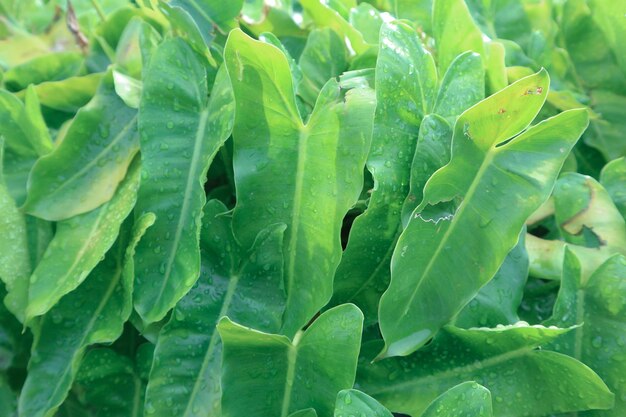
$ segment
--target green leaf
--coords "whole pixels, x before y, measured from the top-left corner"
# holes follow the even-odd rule
[[[389,411],[374,399],[363,392],[353,389],[346,389],[348,390],[343,390],[338,393],[334,413],[334,417],[365,416],[388,417],[393,417]]]
[[[181,417],[198,417],[210,415],[220,415],[220,377],[221,342],[215,327],[221,317],[227,316],[245,325],[265,332],[276,332],[280,329],[285,300],[282,276],[282,237],[285,225],[272,225],[258,235],[253,247],[248,250],[239,246],[232,232],[230,217],[223,215],[228,209],[220,202],[211,199],[205,207],[201,239],[202,269],[197,283],[175,307],[172,317],[159,334],[146,397],[146,407],[154,417],[175,415]]]
[[[90,75],[72,77],[59,81],[47,81],[33,87],[37,94],[42,105],[54,110],[73,113],[88,103],[95,94],[102,78],[106,74],[102,73],[88,74]]]
[[[0,136],[0,235],[4,237],[0,242],[0,278],[4,283],[8,293],[4,301],[8,309],[23,322],[28,294],[28,282],[32,269],[28,244],[26,222],[24,215],[18,209],[5,184],[3,173],[4,141]]]
[[[37,57],[25,63],[12,67],[5,73],[4,78],[5,85],[12,91],[18,91],[26,88],[31,84],[38,84],[48,81],[59,81],[74,76],[79,75],[84,59],[81,53],[75,52],[58,52]]]
[[[0,374],[0,415],[7,417],[14,417],[16,414],[17,406],[17,399],[16,395],[11,388],[8,383],[4,375]]]
[[[432,15],[433,35],[437,49],[438,66],[440,73],[444,73],[448,68],[451,63],[458,55],[467,51],[472,51],[480,54],[483,59],[485,59],[485,52],[483,44],[482,33],[473,20],[465,1],[461,0],[434,0],[433,3]]]
[[[336,395],[340,390],[351,388],[354,382],[357,358],[360,346],[363,316],[356,306],[347,304],[329,310],[318,317],[306,331],[297,333],[292,341],[285,336],[265,333],[241,326],[223,317],[217,327],[223,343],[222,384],[223,393],[222,406],[222,417],[241,417],[250,415],[287,417],[292,412],[310,407],[316,409],[320,417],[332,417]]]
[[[361,308],[368,324],[373,323],[377,316],[379,298],[389,281],[389,264],[394,246],[400,231],[400,209],[408,191],[411,159],[415,150],[415,140],[422,117],[429,112],[435,99],[437,83],[437,74],[432,56],[426,51],[412,28],[402,23],[384,24],[381,31],[381,43],[376,71],[377,108],[374,117],[374,127],[371,150],[368,156],[367,167],[375,180],[367,211],[355,219],[351,229],[348,244],[336,273],[332,305],[353,302]]]
[[[518,243],[507,256],[492,280],[488,282],[468,304],[460,312],[454,322],[455,326],[466,328],[476,326],[484,326],[491,327],[501,324],[512,324],[519,321],[517,311],[522,299],[525,285],[528,277],[529,263],[525,247],[525,230],[521,233]]]
[[[390,12],[396,17],[400,19],[408,19],[417,23],[425,31],[431,33],[431,18],[433,7],[433,0],[388,0],[389,8]]]
[[[580,263],[573,252],[566,248],[564,258],[563,275],[559,292],[554,308],[554,314],[545,324],[563,326],[581,325],[548,345],[547,348],[572,356],[590,366],[606,383],[615,394],[615,407],[601,414],[607,417],[617,417],[626,414],[626,386],[622,383],[626,372],[626,358],[623,347],[626,342],[626,274],[626,258],[622,255],[616,255],[610,258],[604,263],[587,279],[582,276]],[[582,413],[581,415],[592,415],[595,413]]]
[[[489,417],[493,416],[491,394],[489,390],[475,382],[469,381],[455,386],[451,388],[442,394],[433,401],[424,412],[421,417]]]
[[[591,103],[593,111],[601,115],[601,119],[593,120],[590,128],[586,133],[584,137],[585,143],[599,150],[606,161],[619,157],[626,156],[626,145],[624,142],[622,134],[626,127],[626,96],[614,94],[612,91],[595,90],[590,93]]]
[[[52,148],[52,144],[48,132],[42,119],[37,98],[31,87],[25,92],[25,101],[24,105],[15,95],[0,89],[0,133],[4,138],[6,147],[22,157],[34,157],[47,154]]]
[[[483,328],[461,329],[446,325],[432,343],[410,356],[391,358],[370,365],[369,361],[379,347],[379,342],[365,345],[357,377],[358,386],[391,410],[419,417],[432,401],[451,387],[464,381],[475,381],[488,389],[494,399],[492,415],[502,417],[516,417],[522,415],[539,415],[588,409],[609,409],[613,403],[613,395],[598,375],[582,363],[568,356],[536,348],[557,338],[572,329],[546,328],[521,322],[510,326],[499,326],[495,329]]]
[[[154,214],[148,214],[138,220],[127,245],[124,234],[96,267],[82,285],[59,301],[42,319],[37,325],[26,380],[20,396],[19,405],[20,415],[36,417],[51,417],[66,397],[78,370],[80,362],[87,346],[98,343],[112,343],[122,334],[123,324],[127,321],[132,309],[132,275],[125,265],[132,262],[134,248],[145,231],[154,221]]]
[[[362,3],[350,10],[349,17],[349,22],[357,31],[361,32],[365,41],[370,44],[378,44],[379,42],[380,29],[384,22],[384,19],[379,11],[369,3]]]
[[[455,124],[452,143],[452,158],[446,166],[435,173],[426,184],[423,201],[417,208],[397,244],[392,261],[392,275],[391,284],[381,299],[379,314],[381,329],[386,345],[380,357],[410,354],[423,345],[468,302],[494,275],[517,240],[525,221],[547,198],[565,158],[588,123],[586,110],[572,110],[551,118],[521,133],[535,117],[545,100],[549,81],[547,73],[542,71],[535,75],[522,79],[463,113]],[[508,204],[511,194],[516,196],[515,204]],[[454,291],[446,290],[452,284]]]
[[[144,416],[143,407],[145,385],[135,364],[131,359],[110,349],[100,348],[89,351],[82,361],[76,379],[76,384],[84,393],[84,402],[92,409],[97,410],[97,417],[140,417]]]
[[[366,88],[358,88],[342,93],[337,82],[331,79],[325,86],[307,123],[302,121],[297,108],[288,63],[284,55],[276,47],[253,40],[238,30],[232,32],[225,47],[225,62],[233,84],[237,108],[234,130],[234,171],[237,190],[237,204],[232,218],[235,234],[244,247],[250,246],[259,231],[271,224],[282,223],[287,225],[285,239],[285,280],[288,297],[283,329],[286,334],[292,336],[314,316],[328,301],[332,293],[332,280],[341,255],[340,232],[343,217],[356,202],[362,187],[362,174],[371,136],[371,123],[374,104],[373,92]]]
[[[458,115],[479,101],[484,97],[485,84],[484,80],[485,76],[479,56],[475,53],[467,52],[456,57],[446,72],[441,82],[432,114],[426,115],[421,123],[416,147],[411,167],[410,188],[402,209],[402,223],[405,228],[413,211],[422,200],[424,187],[427,181],[434,172],[446,164],[450,159],[452,132],[452,127]]]
[[[624,218],[626,218],[626,158],[622,157],[612,161],[605,165],[600,174],[600,182],[605,189],[606,189],[614,203]]]
[[[28,294],[28,305],[26,309],[26,321],[46,313],[65,295],[80,285],[113,244],[119,233],[120,226],[135,204],[139,179],[139,161],[135,160],[129,169],[127,176],[122,182],[111,200],[93,211],[59,222],[53,239],[48,246],[41,261],[35,269],[30,279],[30,286]]]
[[[245,0],[231,0],[227,1],[213,0],[172,0],[170,4],[184,9],[193,17],[201,31],[208,33],[212,32],[214,25],[218,27],[222,32],[226,33],[231,29],[237,27],[237,23],[234,19],[239,15]]]
[[[137,247],[137,254],[142,263],[137,265],[136,288],[134,299],[136,310],[147,323],[159,321],[187,293],[198,277],[200,269],[199,237],[202,209],[206,201],[203,187],[209,165],[231,131],[234,104],[225,68],[219,72],[209,99],[206,70],[200,57],[181,39],[175,38],[166,41],[157,48],[146,71],[139,115],[139,128],[141,136],[142,182],[139,192],[136,213],[154,212],[158,219]]]
[[[111,73],[102,78],[102,83],[97,93],[91,101],[77,113],[62,141],[53,151],[36,162],[29,177],[28,193],[24,208],[27,213],[51,221],[59,221],[93,210],[111,199],[118,185],[123,179],[133,158],[139,149],[139,138],[137,130],[137,112],[127,106],[116,94]]]
[[[307,408],[309,409],[300,410],[293,413],[288,416],[289,417],[317,417],[317,412],[312,408]]]
[[[311,32],[308,37],[305,46],[299,59],[299,64],[303,77],[301,82],[297,87],[298,93],[307,103],[314,104],[320,92],[325,84],[329,79],[337,77],[347,70],[348,66],[348,52],[344,42],[338,34],[333,30],[329,28],[316,29]]]
[[[576,173],[568,173],[561,176],[557,182],[554,191],[555,219],[562,238],[567,242],[576,245],[595,248],[596,247],[613,252],[621,252],[626,255],[626,222],[614,204],[608,192],[593,178]]]
[[[342,38],[349,42],[352,49],[356,55],[361,55],[369,52],[372,47],[364,39],[363,35],[336,11],[326,5],[326,3],[320,0],[299,0],[305,12],[313,21],[318,28],[330,28],[337,32]]]

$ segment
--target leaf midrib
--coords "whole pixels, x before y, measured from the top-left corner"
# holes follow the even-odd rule
[[[79,351],[85,347],[85,342],[96,322],[99,316],[111,297],[115,288],[119,282],[123,270],[119,261],[116,268],[116,272],[105,293],[84,330],[79,342],[77,351]],[[60,384],[57,384],[47,403],[46,411],[51,408],[50,402],[55,396],[60,388]],[[68,363],[68,366],[63,371],[61,375],[63,376],[67,375],[72,366],[73,360]],[[57,381],[61,381],[65,378],[58,378]]]
[[[459,208],[452,218],[450,225],[440,240],[435,251],[431,257],[426,267],[420,277],[405,307],[403,315],[406,315],[425,279],[429,275],[432,268],[437,262],[445,244],[459,223],[459,218],[463,219],[463,214],[465,211],[477,190],[479,185],[482,181],[484,173],[490,165],[493,160],[493,156],[494,152],[490,149],[486,155],[475,177],[463,199],[463,200]]]
[[[489,358],[482,361],[475,361],[467,365],[460,366],[449,369],[440,373],[420,377],[396,384],[389,384],[384,387],[377,389],[368,389],[368,393],[373,396],[383,393],[392,392],[397,392],[400,390],[405,390],[414,386],[423,387],[438,380],[453,377],[457,377],[460,375],[489,368],[500,364],[509,360],[524,356],[533,352],[533,348],[524,345],[524,347],[495,356]]]
[[[114,138],[108,145],[99,152],[96,155],[90,162],[85,165],[69,178],[51,192],[48,197],[54,196],[74,181],[78,177],[84,177],[86,172],[92,168],[102,157],[120,141],[125,137],[127,132],[131,129],[137,119],[137,114],[129,121],[129,122]]]
[[[178,252],[178,248],[186,220],[188,216],[188,210],[191,198],[189,198],[192,191],[194,179],[194,175],[197,171],[200,160],[201,149],[209,114],[208,108],[205,108],[201,113],[200,119],[196,133],[192,158],[188,171],[183,199],[177,224],[173,242],[171,248],[162,282],[156,300],[161,300],[166,287],[170,280],[174,261]]]

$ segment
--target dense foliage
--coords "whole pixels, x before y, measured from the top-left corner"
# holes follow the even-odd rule
[[[0,297],[0,417],[237,417],[392,416],[453,417],[626,416],[626,2],[619,0],[237,0],[0,0]]]

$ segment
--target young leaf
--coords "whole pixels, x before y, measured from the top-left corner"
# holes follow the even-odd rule
[[[275,225],[261,231],[250,251],[240,247],[233,236],[230,217],[223,215],[228,209],[216,200],[210,200],[205,207],[201,236],[202,269],[197,283],[175,307],[172,317],[159,334],[146,395],[146,405],[152,417],[175,415],[181,417],[200,417],[210,415],[220,415],[220,376],[221,342],[214,328],[221,317],[227,316],[245,325],[265,332],[276,332],[280,329],[285,300],[282,276],[282,237],[285,225]]]
[[[225,48],[225,61],[233,86],[237,108],[234,130],[234,167],[237,201],[233,216],[235,234],[244,247],[249,247],[260,230],[272,224],[283,223],[287,225],[285,237],[285,280],[288,297],[283,332],[291,337],[314,316],[330,299],[334,272],[341,255],[340,232],[343,217],[357,200],[362,187],[362,173],[370,141],[374,97],[368,88],[348,90],[343,98],[337,81],[331,79],[323,89],[308,122],[304,125],[297,108],[287,58],[274,46],[255,41],[237,29],[230,35]]]
[[[198,277],[200,269],[199,237],[202,211],[206,199],[203,187],[209,166],[220,147],[230,134],[234,107],[227,75],[224,68],[219,72],[209,99],[206,70],[200,57],[182,39],[174,38],[163,42],[155,51],[145,75],[139,115],[139,129],[141,134],[142,180],[137,202],[136,213],[155,212],[157,221],[137,247],[137,257],[142,264],[136,264],[136,291],[134,295],[135,309],[147,323],[159,321],[190,289]]]
[[[626,414],[626,387],[623,382],[626,371],[626,363],[623,346],[626,342],[626,265],[626,258],[622,255],[615,255],[602,264],[586,281],[582,275],[580,264],[575,254],[566,247],[561,285],[554,309],[554,314],[545,324],[560,326],[582,325],[547,345],[547,348],[569,355],[585,363],[600,375],[615,394],[615,406],[602,414],[607,417],[617,417]]]
[[[51,153],[38,160],[33,167],[29,178],[28,193],[24,208],[27,213],[47,220],[58,221],[93,210],[111,199],[118,185],[123,179],[132,160],[139,148],[136,111],[126,106],[115,92],[112,74],[108,73],[104,78],[94,98],[78,112],[63,140]]]
[[[389,417],[393,417],[389,411],[374,399],[363,392],[353,389],[346,389],[348,390],[343,390],[338,393],[335,408],[334,417],[364,416]]]
[[[73,217],[58,223],[55,236],[48,246],[41,261],[35,269],[30,279],[30,287],[28,293],[28,305],[26,309],[26,321],[46,313],[65,295],[80,285],[113,244],[119,233],[120,226],[135,204],[139,182],[139,161],[137,158],[131,165],[126,177],[122,182],[111,200],[93,211]]]
[[[305,332],[299,331],[292,341],[285,336],[264,333],[238,325],[227,318],[221,319],[217,327],[223,343],[222,386],[223,391],[222,410],[223,417],[240,417],[255,415],[287,417],[295,411],[311,407],[315,409],[320,417],[332,417],[336,394],[341,390],[351,388],[353,384],[360,345],[363,317],[356,306],[347,304],[325,311]]]
[[[475,382],[469,381],[455,386],[451,388],[442,394],[433,401],[420,417],[493,417],[491,394],[489,390]]]
[[[365,347],[366,352],[362,357],[357,378],[358,386],[391,410],[419,417],[426,410],[430,403],[452,386],[467,381],[474,381],[486,387],[491,393],[493,400],[493,415],[501,417],[516,417],[522,415],[546,415],[554,413],[592,409],[607,409],[612,408],[614,397],[600,377],[582,363],[568,356],[536,348],[572,330],[534,326],[521,322],[514,325],[494,328],[474,328],[465,330],[447,325],[431,343],[411,356],[391,358],[370,365],[369,361],[379,347],[377,342]]]
[[[425,187],[423,201],[417,208],[397,244],[392,260],[392,277],[390,286],[381,298],[379,316],[381,331],[386,343],[380,357],[410,354],[422,346],[469,301],[493,276],[517,241],[525,221],[547,198],[566,156],[588,124],[586,110],[571,110],[542,122],[522,133],[538,113],[545,99],[549,83],[548,74],[542,70],[513,84],[463,113],[454,126],[451,161],[431,177]],[[508,204],[511,194],[516,196],[515,204]]]
[[[20,415],[36,417],[48,417],[52,415],[65,398],[73,382],[86,347],[98,343],[111,343],[121,335],[124,323],[128,320],[132,307],[132,276],[124,266],[132,261],[134,247],[145,231],[154,221],[154,215],[148,214],[139,219],[135,225],[129,244],[123,238],[118,241],[80,287],[66,296],[53,307],[36,326],[35,337],[28,369],[28,374],[19,399]]]

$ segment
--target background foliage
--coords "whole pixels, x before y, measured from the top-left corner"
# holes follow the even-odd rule
[[[454,417],[625,416],[626,405],[626,2],[610,0],[45,0],[0,0],[0,297],[0,417],[98,416],[267,417],[393,416]]]

